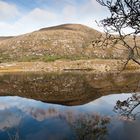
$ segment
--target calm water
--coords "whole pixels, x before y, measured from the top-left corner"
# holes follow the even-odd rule
[[[140,92],[139,86],[140,74],[116,74],[100,75],[80,74],[76,73],[74,74],[67,73],[63,74],[52,74],[48,75],[40,74],[14,74],[10,75],[8,74],[0,76],[0,140],[97,140],[140,140],[140,104]]]

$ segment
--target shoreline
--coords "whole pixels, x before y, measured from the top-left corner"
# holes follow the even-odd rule
[[[51,73],[55,72],[53,73],[74,72],[93,73],[111,73],[128,72],[132,72],[137,73],[135,72],[140,72],[140,66],[133,62],[129,62],[125,69],[125,70],[122,71],[124,64],[125,61],[113,59],[90,59],[88,60],[77,60],[73,61],[61,60],[57,60],[53,62],[40,62],[42,61],[34,62],[17,62],[1,63],[0,66],[0,73],[9,73],[28,72],[36,72]]]

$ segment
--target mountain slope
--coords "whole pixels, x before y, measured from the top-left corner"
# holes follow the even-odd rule
[[[94,40],[99,37],[101,33],[93,29],[83,25],[77,24],[63,24],[65,25],[53,26],[55,27],[44,28],[38,31],[15,37],[6,39],[1,39],[0,44],[0,61],[2,62],[19,61],[50,61],[58,59],[74,59],[101,58],[120,58],[126,54],[126,51],[119,50],[115,48],[108,48],[104,49],[97,47],[93,47],[92,42]]]
[[[0,36],[0,41],[1,41],[12,38],[12,36],[10,36],[4,37]]]

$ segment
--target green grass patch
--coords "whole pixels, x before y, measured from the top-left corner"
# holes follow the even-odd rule
[[[49,62],[54,61],[62,58],[59,56],[53,56],[45,55],[41,56],[35,55],[31,55],[29,56],[24,56],[19,59],[17,59],[19,63],[20,62],[33,62],[38,61]]]
[[[38,61],[49,62],[53,62],[57,60],[71,60],[72,61],[85,59],[89,59],[89,57],[75,56],[66,56],[52,55],[45,55],[41,56],[34,55],[30,56],[24,56],[22,57],[17,61],[22,62],[33,62]]]
[[[55,61],[62,58],[61,56],[53,55],[54,56],[45,55],[41,57],[40,60],[44,62],[50,62]]]

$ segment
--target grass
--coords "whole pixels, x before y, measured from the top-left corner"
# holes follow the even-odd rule
[[[75,55],[63,55],[65,56],[59,55],[54,55],[56,54],[52,55],[45,54],[43,55],[30,55],[16,56],[12,56],[12,54],[6,54],[0,53],[0,63],[5,62],[35,62],[39,61],[46,62],[53,62],[57,60],[66,60],[70,61],[81,60],[99,59],[106,60],[110,60],[114,59],[119,60],[121,59],[115,57],[115,58],[112,56],[99,57],[94,55],[95,56],[91,56]]]
[[[31,56],[24,56],[19,59],[18,62],[33,62],[37,61],[48,62],[53,62],[57,60],[69,60],[73,61],[78,60],[82,60],[85,59],[83,60],[87,59],[85,60],[90,59],[89,57],[85,56],[66,56],[52,55],[45,55],[41,56],[33,55]]]
[[[6,54],[0,53],[0,62],[8,62],[12,59],[10,59],[10,55],[8,54]]]
[[[44,62],[51,62],[55,61],[59,59],[63,59],[61,58],[63,57],[55,55],[51,56],[47,55],[45,55],[39,59]]]
[[[60,56],[54,56],[56,55],[52,56],[47,55],[41,56],[33,55],[31,56],[24,56],[19,59],[18,62],[33,62],[37,61],[50,62],[57,60],[61,58]]]

